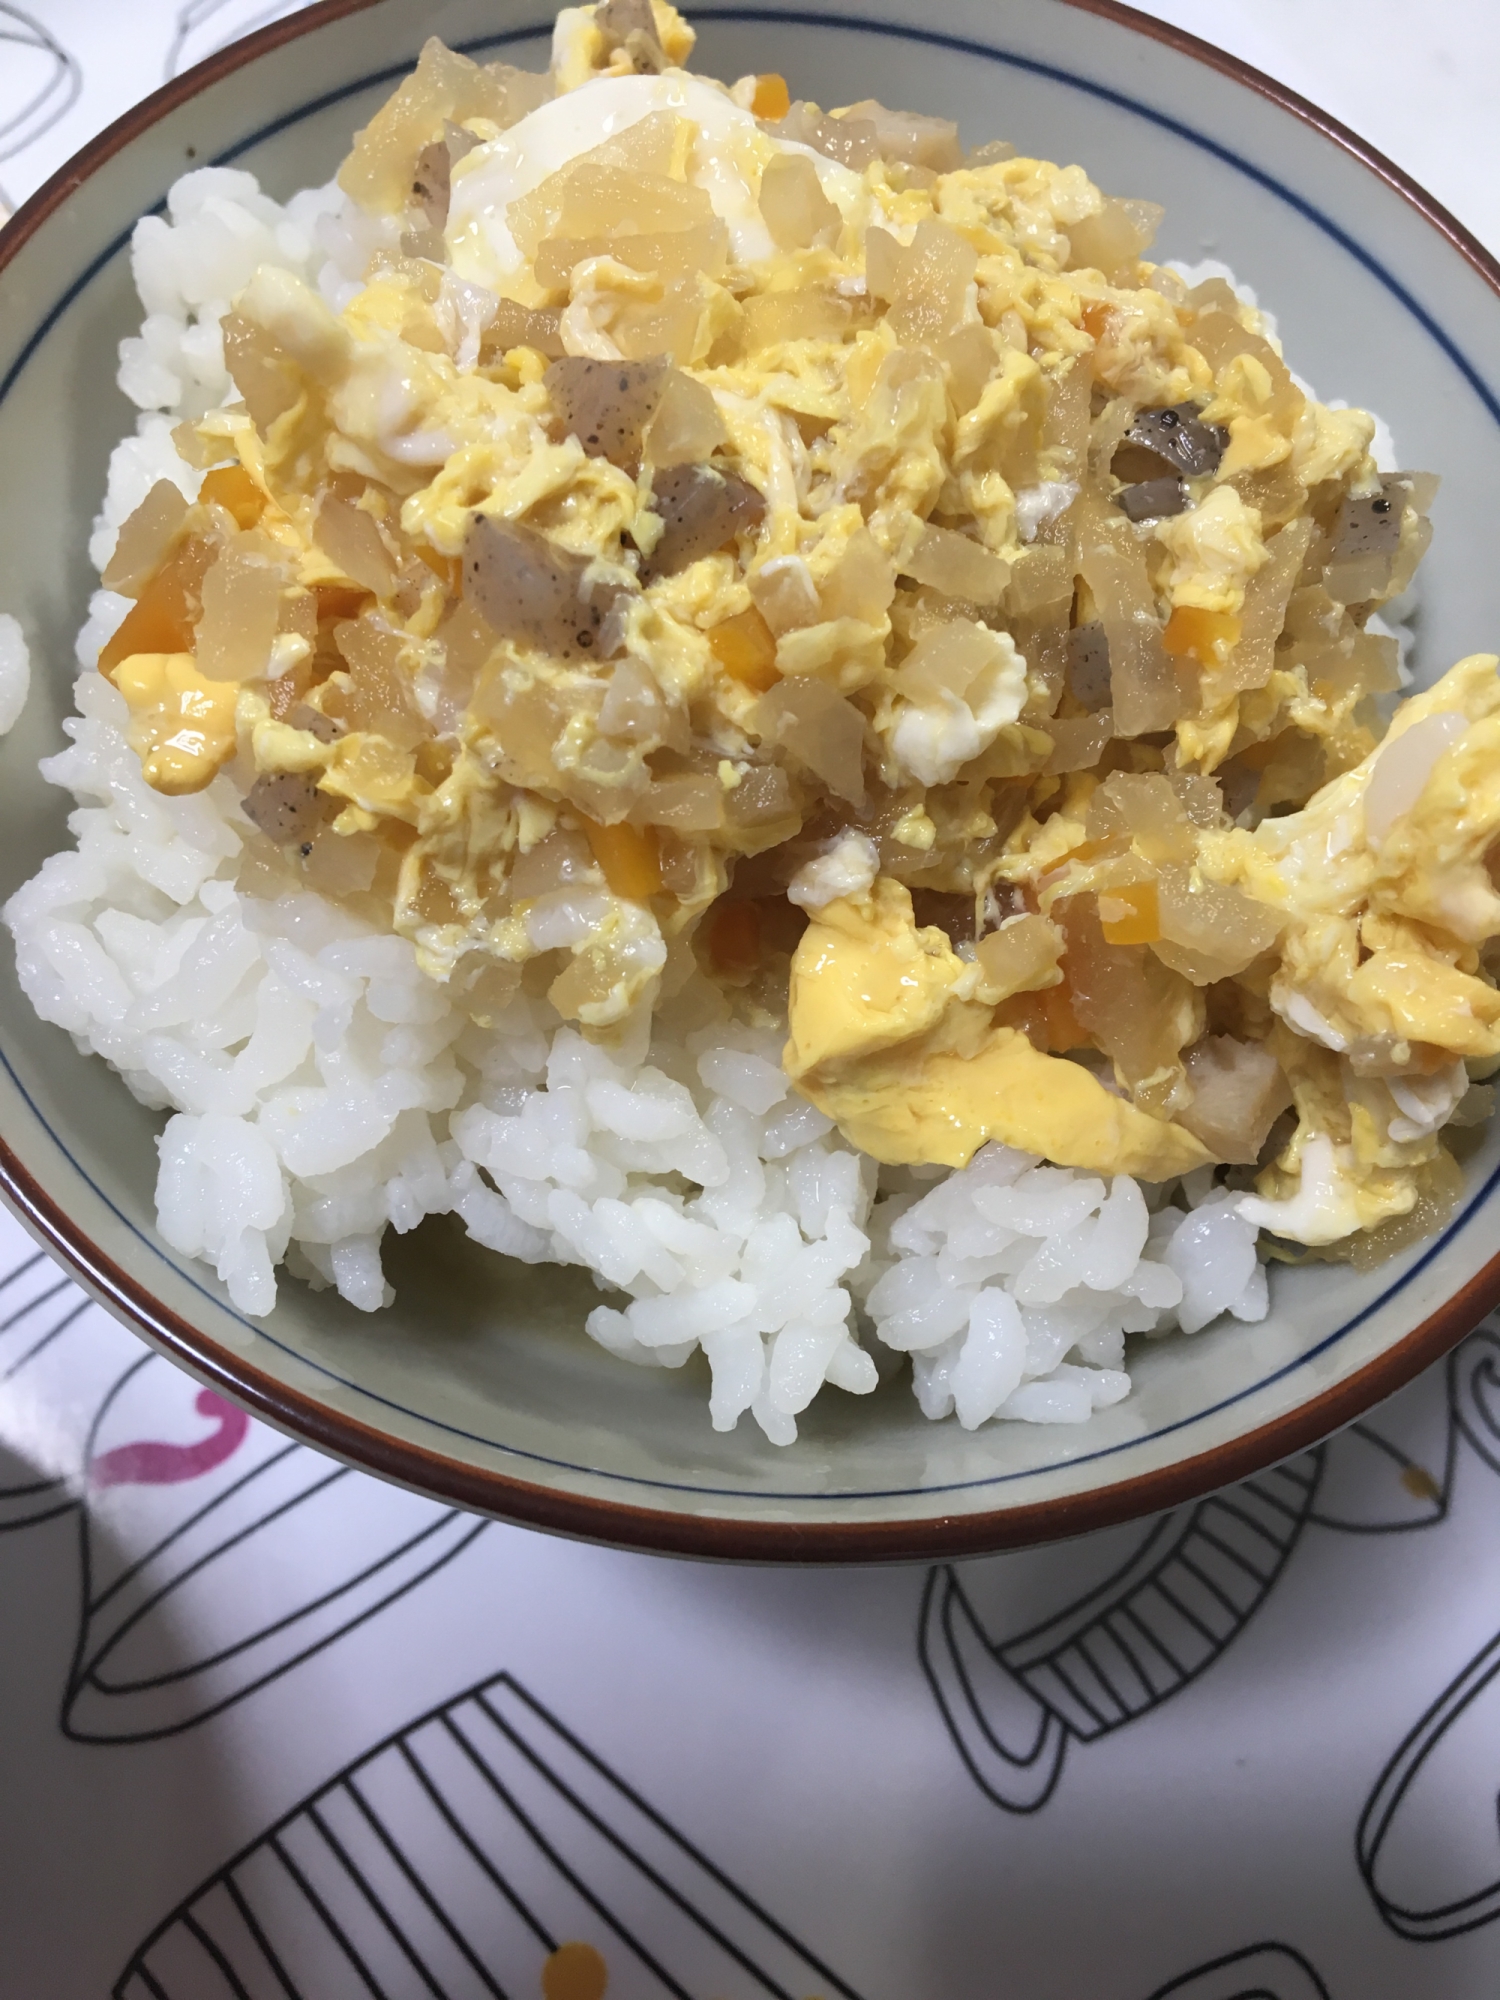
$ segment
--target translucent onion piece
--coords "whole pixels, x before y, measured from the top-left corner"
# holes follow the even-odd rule
[[[591,847],[583,834],[562,828],[556,828],[525,853],[517,856],[510,873],[509,888],[515,901],[530,901],[564,887],[597,884],[598,874]]]
[[[1217,705],[1231,693],[1263,687],[1269,682],[1274,667],[1276,643],[1285,625],[1288,604],[1310,547],[1314,523],[1305,517],[1289,524],[1268,541],[1268,559],[1246,584],[1239,638],[1224,666],[1214,666],[1205,678],[1204,701]]]
[[[996,636],[990,629],[971,620],[957,619],[926,631],[904,659],[894,678],[897,688],[915,702],[935,701],[948,692],[963,700],[979,677],[993,668],[996,658]]]
[[[445,122],[483,118],[503,131],[553,95],[551,79],[496,63],[481,67],[432,38],[424,46],[417,67],[359,133],[338,177],[340,187],[362,206],[377,213],[401,213],[412,201],[417,156],[444,131]]]
[[[202,579],[216,552],[212,542],[192,534],[178,544],[142,591],[116,632],[100,651],[99,670],[111,679],[122,661],[134,654],[171,654],[192,652],[195,642],[195,628],[200,615]]]
[[[773,557],[747,579],[753,601],[772,633],[778,636],[819,622],[823,615],[820,594],[805,560],[798,555]]]
[[[741,774],[740,782],[726,797],[726,812],[729,823],[734,827],[753,828],[783,824],[797,815],[796,803],[785,771],[777,764],[752,765]]]
[[[280,773],[260,775],[242,801],[243,810],[255,825],[278,845],[304,845],[311,842],[328,816],[332,804],[318,790],[315,778],[304,774]]]
[[[562,356],[565,351],[561,334],[561,313],[559,309],[529,309],[510,299],[500,298],[495,314],[484,334],[480,353],[508,352],[516,348],[529,347],[547,356]]]
[[[158,480],[120,528],[114,551],[100,578],[104,588],[134,598],[158,568],[185,517],[188,503],[178,487],[170,480]]]
[[[848,618],[874,626],[882,623],[895,595],[895,573],[883,550],[868,529],[861,529],[851,537],[833,568],[824,579],[819,592],[823,617],[830,620]],[[986,553],[962,537],[950,537],[982,556]]]
[[[1174,1070],[1185,1031],[1190,1033],[1197,1016],[1181,1002],[1191,989],[1144,946],[1112,945],[1106,941],[1092,897],[1080,894],[1060,901],[1051,911],[1068,940],[1063,966],[1073,1012],[1080,1025],[1132,1085]]]
[[[944,594],[982,608],[998,604],[1010,581],[1010,565],[970,537],[928,524],[901,573]]]
[[[267,333],[238,312],[225,313],[221,326],[225,366],[257,430],[264,436],[276,421],[296,404],[302,392],[295,365]]]
[[[605,255],[635,271],[652,273],[666,280],[694,279],[699,272],[715,277],[724,273],[728,255],[728,230],[721,220],[715,218],[695,227],[639,233],[547,238],[538,249],[534,268],[539,283],[550,289],[566,288],[578,263]]]
[[[644,430],[657,408],[666,385],[668,365],[664,358],[619,363],[570,355],[551,363],[544,375],[544,385],[566,434],[577,438],[587,455],[604,458],[619,466],[633,468],[639,463]]]
[[[792,103],[785,117],[768,125],[766,129],[776,137],[806,146],[860,173],[878,156],[875,126],[870,120],[861,118],[837,118],[821,114],[805,101],[799,100]]]
[[[1231,1164],[1256,1164],[1275,1119],[1292,1104],[1292,1094],[1278,1061],[1262,1044],[1219,1036],[1204,1038],[1187,1051],[1183,1064],[1194,1095],[1190,1106],[1178,1114],[1178,1122],[1199,1139],[1215,1158]]]
[[[323,694],[324,707],[353,729],[378,734],[400,751],[414,749],[429,735],[428,727],[415,703],[403,635],[366,618],[338,625],[334,640],[349,670],[350,687],[340,700],[334,693]]]
[[[1112,712],[1106,708],[1086,716],[1075,718],[1049,718],[1044,725],[1046,732],[1053,740],[1053,748],[1044,767],[1045,775],[1060,775],[1075,771],[1093,769],[1114,733]]]
[[[1165,211],[1155,203],[1124,199],[1106,199],[1100,212],[1067,227],[1070,249],[1068,269],[1096,269],[1108,277],[1134,284],[1134,265],[1153,241]]]
[[[865,725],[859,710],[827,684],[804,676],[782,680],[760,700],[756,719],[761,734],[826,783],[834,793],[861,810],[865,800],[863,761]]]
[[[1240,322],[1232,304],[1201,312],[1187,329],[1187,337],[1218,375],[1239,355],[1249,355],[1269,376],[1272,394],[1263,412],[1271,423],[1279,427],[1289,424],[1303,408],[1305,400],[1282,360],[1264,338],[1248,331]],[[1195,301],[1205,287],[1192,295]],[[1230,302],[1234,295],[1224,288]]]
[[[872,98],[849,106],[842,114],[842,119],[868,122],[874,129],[876,148],[881,158],[903,162],[940,174],[956,171],[964,162],[958,139],[957,125],[952,121],[915,112],[889,109]]]
[[[1164,864],[1157,869],[1159,923],[1162,939],[1198,957],[1216,978],[1234,977],[1275,944],[1287,920],[1284,914],[1227,885],[1206,881],[1195,884],[1191,870],[1183,864]],[[1206,983],[1178,965],[1197,984]]]
[[[246,547],[247,536],[225,545],[202,581],[202,613],[197,627],[196,652],[200,670],[209,680],[242,682],[264,675],[279,622],[284,573],[261,553]]]
[[[601,735],[648,750],[665,745],[682,751],[688,747],[689,737],[686,716],[681,709],[669,706],[656,679],[648,667],[636,659],[627,657],[615,666],[596,722]]]
[[[1116,733],[1125,738],[1169,729],[1182,711],[1182,697],[1172,665],[1166,654],[1143,551],[1124,529],[1117,534],[1105,523],[1086,533],[1078,567],[1092,592],[1107,639],[1111,673],[1111,694]]]
[[[643,579],[672,575],[718,549],[739,533],[760,523],[766,507],[760,492],[735,474],[702,464],[676,466],[659,471],[653,478],[651,507],[664,522],[664,531],[643,568]]]
[[[934,350],[944,367],[949,394],[958,415],[965,415],[976,406],[994,370],[996,357],[994,340],[988,327],[969,323],[937,343]],[[1082,386],[1082,435],[1087,434],[1090,379],[1086,370],[1075,371]]]
[[[871,228],[866,235],[867,282],[873,295],[889,300],[888,321],[898,340],[909,345],[934,343],[953,333],[964,319],[968,293],[977,269],[977,251],[956,229],[930,218],[919,223],[909,244],[901,247],[885,231]]]
[[[1023,551],[1013,565],[1006,600],[1006,609],[1017,617],[1032,616],[1072,599],[1074,592],[1074,575],[1067,551],[1061,547],[1033,546]]]
[[[1192,861],[1198,843],[1175,788],[1164,775],[1115,772],[1107,778],[1091,798],[1085,823],[1090,841],[1106,842],[1122,837],[1130,841],[1138,853],[1151,862]]]
[[[1009,918],[999,928],[980,939],[975,953],[989,989],[985,997],[995,1003],[1018,992],[1040,990],[1060,983],[1058,966],[1066,943],[1060,930],[1045,917],[1031,913]]]
[[[704,775],[684,774],[656,780],[632,808],[629,816],[633,824],[667,827],[682,833],[718,830],[725,821],[725,793],[717,779]]]
[[[556,658],[570,659],[591,653],[613,594],[609,589],[593,590],[584,582],[589,560],[561,547],[525,524],[478,515],[471,526],[464,552],[464,587],[467,598],[499,637],[520,640]]]
[[[665,145],[662,169],[669,168],[676,143],[676,119],[673,113],[656,113],[622,135],[547,177],[529,194],[508,205],[507,220],[519,247],[532,259],[548,238],[607,238],[711,228],[715,218],[708,193],[664,171],[628,164],[627,141],[639,148],[652,147],[651,158]]]
[[[753,296],[745,301],[743,337],[747,352],[754,353],[768,347],[793,341],[837,339],[854,322],[854,304],[847,298],[824,287],[808,287]]]
[[[320,893],[336,897],[361,894],[371,889],[382,852],[382,844],[375,835],[360,833],[342,835],[325,825],[313,838],[303,871],[306,883]]]
[[[396,579],[395,565],[372,515],[335,494],[326,494],[319,505],[313,529],[314,542],[345,576],[381,598],[391,595]]]
[[[645,456],[653,466],[662,469],[680,464],[704,462],[728,442],[728,434],[713,395],[703,383],[674,368],[667,375],[658,405],[642,440]]]
[[[1043,434],[1043,445],[1056,459],[1058,472],[1076,479],[1081,478],[1087,457],[1093,383],[1091,371],[1083,361],[1075,359],[1051,386]]]
[[[785,251],[834,246],[841,228],[841,213],[824,193],[816,169],[805,155],[786,153],[776,155],[764,168],[759,193],[760,210],[775,243]]]

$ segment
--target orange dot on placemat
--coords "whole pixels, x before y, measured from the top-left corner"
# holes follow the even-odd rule
[[[544,2000],[603,2000],[608,1984],[608,1973],[605,1960],[594,1947],[584,1942],[566,1942],[549,1956],[542,1969],[541,1981]]]

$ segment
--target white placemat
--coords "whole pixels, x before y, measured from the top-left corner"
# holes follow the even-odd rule
[[[616,1555],[486,1524],[355,1475],[257,1425],[177,1372],[81,1298],[11,1222],[0,1218],[0,2000],[339,2000],[351,1996],[590,2000],[607,1974],[609,2000],[834,2000],[1473,2000],[1500,1975],[1500,1333],[1487,1328],[1376,1417],[1284,1468],[1168,1517],[1062,1548],[925,1571],[773,1574]],[[1493,241],[1500,241],[1500,176],[1485,164],[1500,15],[1445,0],[1416,16],[1392,0],[1173,0],[1153,11],[1235,48],[1363,130]],[[15,203],[162,76],[283,11],[260,0],[0,1],[0,189]]]

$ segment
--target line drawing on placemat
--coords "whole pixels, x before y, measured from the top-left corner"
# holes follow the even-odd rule
[[[77,1742],[140,1742],[180,1733],[256,1692],[400,1600],[467,1548],[489,1525],[486,1520],[361,1475],[258,1424],[151,1353],[143,1353],[109,1390],[94,1422],[86,1453],[91,1504],[80,1513],[81,1619],[61,1715],[62,1732]],[[174,1398],[193,1413],[198,1434],[178,1441],[160,1437]],[[199,1643],[184,1654],[184,1634],[191,1631]]]
[[[12,158],[52,128],[76,102],[82,87],[82,70],[77,60],[41,21],[5,0],[0,0],[0,117],[0,161]],[[12,205],[0,188],[0,220]]]
[[[1032,1627],[1007,1635],[991,1634],[955,1569],[938,1566],[929,1575],[920,1611],[918,1654],[951,1739],[975,1782],[995,1803],[1013,1814],[1039,1811],[1057,1788],[1070,1740],[1090,1741],[1157,1707],[1209,1668],[1245,1626],[1273,1587],[1308,1518],[1321,1467],[1316,1455],[1306,1454],[1242,1484],[1138,1526],[1133,1548],[1103,1582]]]
[[[1127,1546],[1112,1568],[1080,1592],[1068,1587],[1069,1568],[1103,1537],[1057,1550],[1058,1586],[1068,1600],[1038,1621],[1019,1621],[1000,1590],[988,1612],[975,1603],[977,1565],[934,1568],[926,1582],[918,1624],[918,1655],[951,1740],[980,1789],[1005,1811],[1027,1815],[1043,1808],[1058,1787],[1070,1741],[1089,1742],[1158,1708],[1212,1667],[1265,1604],[1309,1525],[1360,1536],[1408,1533],[1438,1526],[1447,1518],[1461,1434],[1500,1470],[1500,1375],[1495,1378],[1496,1422],[1474,1415],[1472,1383],[1481,1358],[1500,1351],[1498,1336],[1482,1328],[1450,1357],[1447,1369],[1430,1371],[1377,1412],[1315,1449],[1208,1499],[1112,1534]]]
[[[186,0],[177,13],[165,65],[165,76],[168,81],[220,49],[308,4],[307,0],[231,0]]]
[[[1218,1957],[1176,1978],[1154,1991],[1149,2000],[1332,2000],[1328,1988],[1307,1958],[1295,1948],[1279,1943],[1261,1943]]]
[[[1418,1942],[1434,1942],[1482,1927],[1500,1917],[1500,1828],[1495,1811],[1500,1779],[1495,1750],[1500,1714],[1500,1637],[1499,1631],[1484,1644],[1432,1702],[1386,1762],[1361,1813],[1355,1834],[1355,1855],[1360,1874],[1385,1924],[1402,1936]],[[1450,1357],[1448,1375],[1456,1427],[1490,1470],[1500,1472],[1500,1334],[1489,1324],[1465,1341]]]
[[[784,2000],[859,2000],[853,1989],[693,1844],[509,1673],[501,1673],[427,1712],[350,1763],[209,1877],[139,1947],[114,1987],[114,2000],[219,2000],[274,1991],[288,2000],[331,2000],[423,1990],[443,2000],[544,1993],[548,2000],[600,2000],[605,1991],[693,2000],[726,1990]]]
[[[82,1445],[53,1410],[46,1410],[52,1435],[39,1440],[35,1434],[43,1426],[38,1406],[50,1400],[34,1394],[38,1371],[51,1371],[58,1381],[78,1386],[86,1399],[101,1373],[117,1372],[121,1354],[140,1347],[84,1295],[40,1249],[0,1273],[0,1444],[13,1443],[18,1449],[17,1469],[0,1471],[0,1533],[36,1525],[66,1513],[78,1504],[82,1487]],[[44,1464],[33,1461],[39,1444]]]

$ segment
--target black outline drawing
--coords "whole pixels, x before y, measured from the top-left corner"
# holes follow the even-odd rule
[[[954,1568],[941,1566],[930,1572],[923,1597],[917,1643],[921,1662],[955,1748],[980,1789],[1005,1811],[1026,1814],[1042,1809],[1059,1783],[1069,1740],[1090,1741],[1155,1708],[1211,1666],[1249,1621],[1276,1581],[1309,1515],[1321,1468],[1317,1454],[1305,1454],[1240,1485],[1144,1524],[1144,1538],[1112,1575],[1071,1605],[1030,1629],[998,1641],[985,1631]]]
[[[143,1548],[134,1543],[122,1568],[106,1525],[86,1508],[80,1518],[81,1618],[59,1726],[77,1742],[140,1742],[181,1733],[280,1677],[392,1604],[458,1555],[489,1523],[400,1488],[370,1481],[371,1503],[358,1517],[370,1539],[353,1573],[314,1573],[306,1552],[320,1548],[318,1513],[332,1503],[349,1526],[345,1481],[363,1476],[260,1425],[249,1424],[232,1456],[171,1492],[182,1498],[160,1504],[172,1517]],[[276,1584],[257,1592],[252,1624],[208,1656],[181,1658],[183,1621],[170,1616],[221,1562],[241,1563],[269,1549]],[[88,1462],[98,1461],[117,1407],[148,1369],[172,1375],[185,1397],[194,1385],[158,1357],[144,1352],[110,1389],[89,1434]],[[300,1554],[294,1563],[274,1560],[275,1545],[291,1540]],[[164,1665],[159,1650],[169,1639],[174,1655]],[[164,1487],[153,1479],[148,1491],[160,1497]]]
[[[1104,1581],[1037,1626],[1002,1638],[987,1629],[964,1586],[962,1567],[930,1571],[919,1617],[918,1654],[954,1746],[980,1789],[1006,1811],[1027,1815],[1046,1806],[1060,1780],[1069,1740],[1090,1741],[1159,1706],[1215,1663],[1263,1604],[1309,1524],[1360,1535],[1409,1534],[1447,1518],[1460,1433],[1500,1471],[1500,1375],[1475,1359],[1500,1351],[1500,1338],[1482,1329],[1451,1355],[1445,1371],[1430,1370],[1383,1407],[1322,1446],[1225,1492],[1140,1525],[1141,1540]],[[1473,1414],[1479,1392],[1463,1387],[1483,1374],[1493,1382],[1494,1417]]]
[[[92,1303],[41,1250],[37,1250],[0,1274],[0,1400],[8,1387],[36,1367],[54,1367],[86,1384],[95,1369],[111,1376],[118,1371],[122,1354],[139,1352],[139,1343]],[[0,1533],[36,1525],[68,1512],[79,1503],[83,1474],[82,1442],[80,1438],[74,1463],[61,1469],[22,1468],[18,1473],[0,1473]]]
[[[538,1994],[546,1961],[567,1941],[591,1944],[632,1994],[699,2000],[726,1990],[784,2000],[859,2000],[852,1989],[726,1875],[508,1673],[501,1673],[428,1712],[353,1761],[207,1879],[139,1947],[113,1989],[114,2000],[234,2000],[274,1993],[282,2000],[429,1994],[440,2000]]]
[[[1149,2000],[1330,2000],[1329,1990],[1307,1958],[1293,1947],[1278,1943],[1262,1943],[1216,1958],[1176,1978],[1153,1993]]]
[[[0,0],[0,52],[8,44],[39,51],[53,58],[52,74],[40,90],[7,117],[0,116],[0,161],[14,157],[62,119],[77,100],[82,88],[82,70],[77,60],[41,22],[6,0]],[[0,188],[0,218],[11,205]]]
[[[309,0],[186,0],[177,13],[165,67],[165,79],[169,81],[191,66],[260,28],[309,4]],[[193,47],[194,37],[228,9],[244,15],[227,28],[221,19],[204,46]]]
[[[1403,1811],[1431,1757],[1446,1746],[1452,1732],[1462,1729],[1475,1738],[1474,1755],[1493,1765],[1495,1729],[1476,1725],[1480,1702],[1500,1672],[1500,1635],[1498,1631],[1450,1682],[1412,1728],[1383,1768],[1361,1813],[1355,1836],[1356,1865],[1382,1918],[1393,1931],[1414,1941],[1431,1942],[1476,1929],[1500,1917],[1500,1828],[1496,1822],[1495,1783],[1489,1784],[1479,1839],[1488,1843],[1488,1853],[1478,1857],[1479,1884],[1418,1907],[1402,1900],[1388,1876],[1394,1861],[1399,1866],[1403,1820]],[[1450,1401],[1457,1427],[1490,1469],[1500,1472],[1500,1332],[1487,1324],[1456,1350],[1449,1360]],[[1441,1850],[1449,1865],[1461,1844],[1447,1827]],[[1433,1845],[1414,1824],[1413,1833],[1427,1859]]]

